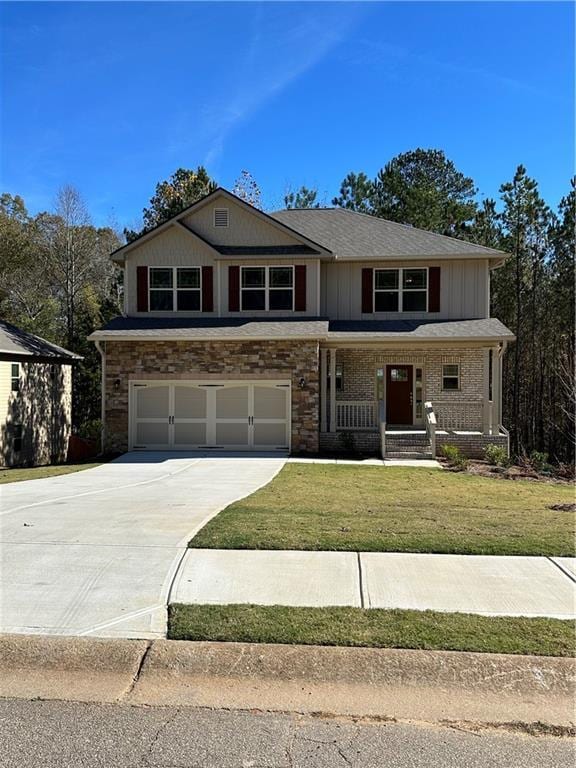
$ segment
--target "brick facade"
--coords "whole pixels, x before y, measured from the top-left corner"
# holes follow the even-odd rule
[[[423,369],[424,387],[424,400],[432,400],[440,429],[483,430],[484,349],[447,347],[443,348],[402,351],[368,349],[360,350],[343,348],[336,351],[337,363],[342,365],[342,389],[337,394],[337,400],[376,400],[376,371],[380,368],[385,369],[386,365],[409,364]],[[442,368],[444,364],[460,364],[460,389],[456,391],[446,391],[442,389]]]
[[[274,341],[220,342],[152,341],[106,341],[105,421],[106,427],[106,450],[123,451],[128,450],[128,392],[130,379],[156,378],[177,379],[199,379],[212,377],[226,379],[290,379],[292,383],[292,453],[318,453],[319,417],[319,358],[317,341],[291,341]],[[305,382],[303,389],[298,385],[302,378]]]

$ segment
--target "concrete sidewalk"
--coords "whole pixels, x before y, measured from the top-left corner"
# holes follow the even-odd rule
[[[229,604],[250,603],[262,605],[320,606],[349,606],[371,608],[392,608],[472,613],[491,616],[535,616],[568,619],[576,617],[576,571],[574,558],[380,553],[233,550],[191,550],[186,554],[173,588],[171,602],[189,604]]]

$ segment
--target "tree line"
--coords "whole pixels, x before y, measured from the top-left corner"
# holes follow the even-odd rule
[[[510,256],[504,266],[492,272],[492,313],[517,335],[505,358],[503,374],[503,421],[510,429],[514,455],[542,451],[558,462],[573,463],[575,450],[574,343],[576,180],[572,179],[556,210],[542,199],[537,182],[519,165],[512,179],[501,184],[498,201],[490,198],[478,203],[478,190],[472,178],[465,176],[441,150],[416,149],[393,157],[372,179],[363,170],[347,173],[331,205],[407,224],[506,251]],[[164,222],[218,186],[202,165],[195,169],[179,169],[168,179],[158,183],[148,206],[144,208],[141,228],[117,233],[112,227],[95,227],[77,190],[68,186],[58,192],[53,211],[30,216],[21,196],[0,195],[0,317],[64,346],[84,356],[74,375],[74,427],[82,434],[96,434],[100,409],[99,356],[86,336],[121,311],[122,275],[109,259],[109,252]],[[321,208],[317,189],[303,186],[286,190],[282,202],[286,208]],[[249,171],[242,171],[234,186],[234,193],[252,205],[263,209],[261,189]]]

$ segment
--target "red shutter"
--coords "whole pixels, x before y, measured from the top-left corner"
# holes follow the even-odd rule
[[[148,267],[144,266],[137,266],[137,312],[149,312],[148,295]]]
[[[228,307],[230,312],[236,312],[240,310],[240,266],[229,266],[229,287]]]
[[[306,299],[307,287],[306,280],[307,276],[306,272],[307,268],[306,265],[295,265],[295,296],[294,307],[295,311],[306,311]]]
[[[429,285],[428,308],[428,312],[440,312],[440,267],[429,267]]]
[[[202,304],[201,308],[203,312],[213,312],[213,268],[210,266],[202,266]]]
[[[373,272],[372,268],[362,268],[362,313],[373,313],[374,310],[373,305]]]

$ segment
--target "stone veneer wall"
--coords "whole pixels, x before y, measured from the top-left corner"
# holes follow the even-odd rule
[[[319,358],[317,341],[291,340],[273,341],[216,341],[198,342],[176,341],[106,341],[106,375],[105,390],[106,412],[106,450],[125,451],[128,447],[128,387],[130,379],[148,378],[185,379],[200,379],[204,377],[220,377],[224,379],[290,379],[292,383],[292,453],[318,453],[319,417]],[[303,389],[298,386],[301,378],[307,383]]]
[[[337,363],[342,364],[342,390],[337,393],[337,400],[373,400],[376,396],[376,370],[392,364],[410,364],[424,369],[424,399],[432,401],[440,428],[453,429],[481,430],[483,426],[483,348],[447,347],[443,348],[402,351],[369,349],[359,350],[344,348],[336,350]],[[460,391],[443,391],[442,386],[442,365],[460,364]]]

